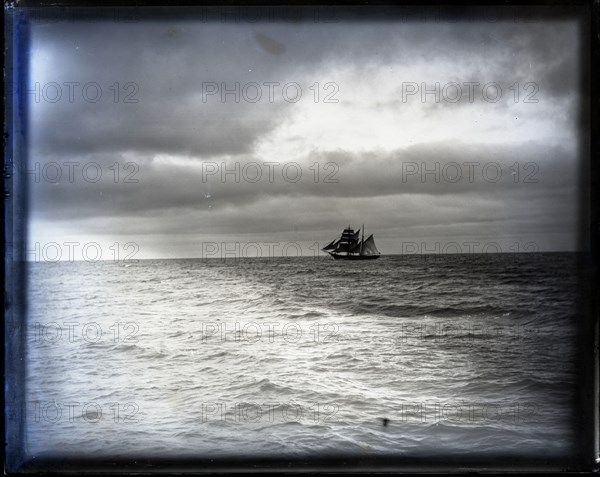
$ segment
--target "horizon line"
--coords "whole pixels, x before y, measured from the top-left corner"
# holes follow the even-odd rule
[[[224,257],[165,257],[143,258],[136,258],[121,260],[110,259],[88,260],[84,259],[62,260],[17,260],[14,262],[35,263],[60,263],[67,262],[104,263],[113,262],[119,264],[132,264],[140,261],[163,260],[203,260],[201,261],[214,260],[226,261],[229,260],[241,260],[264,259],[268,260],[284,258],[295,259],[331,259],[326,255],[313,256],[309,255],[287,256],[260,256],[248,257],[244,256]],[[550,254],[563,253],[567,254],[590,253],[587,251],[578,250],[574,251],[556,250],[558,251],[534,251],[512,252],[494,252],[460,253],[409,253],[405,254],[399,253],[393,254],[381,254],[379,258],[388,257],[421,256],[423,257],[436,256],[462,256],[466,255],[470,256],[491,255],[519,255]]]

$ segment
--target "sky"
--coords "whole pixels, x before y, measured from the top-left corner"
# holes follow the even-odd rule
[[[36,21],[31,26],[29,94],[29,244],[30,256],[93,259],[100,253],[102,259],[151,258],[314,255],[349,225],[373,235],[382,254],[459,252],[572,251],[583,248],[578,238],[579,182],[583,156],[578,143],[586,125],[580,120],[579,25],[573,20],[531,21],[514,20],[408,21],[365,17],[351,22],[338,18],[321,21],[308,16],[302,21],[239,21],[171,18],[131,21]]]

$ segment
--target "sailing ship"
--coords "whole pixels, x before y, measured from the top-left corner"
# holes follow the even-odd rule
[[[329,244],[320,250],[330,254],[335,259],[354,260],[379,259],[380,253],[375,244],[372,233],[365,241],[364,236],[364,223],[362,229],[362,238],[360,237],[361,229],[355,232],[349,225],[343,232],[340,239],[334,240]]]

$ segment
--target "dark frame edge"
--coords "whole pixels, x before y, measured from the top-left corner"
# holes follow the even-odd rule
[[[5,41],[4,54],[4,158],[3,171],[4,193],[4,274],[5,278],[4,321],[4,410],[5,438],[4,456],[6,473],[18,472],[26,465],[30,457],[27,453],[25,442],[25,409],[24,405],[25,387],[25,357],[26,311],[25,288],[26,273],[24,258],[27,230],[26,225],[27,197],[26,182],[22,174],[15,174],[15,165],[26,159],[27,115],[25,106],[19,94],[28,74],[28,63],[26,59],[28,48],[28,27],[26,17],[21,14],[14,3],[6,3],[4,7],[4,37]]]
[[[184,459],[180,460],[143,456],[120,460],[72,459],[33,458],[27,454],[24,440],[25,412],[22,399],[25,388],[24,369],[26,300],[25,291],[26,270],[24,264],[27,201],[26,180],[20,180],[22,175],[12,175],[13,163],[19,164],[26,160],[26,142],[27,118],[18,94],[20,84],[27,78],[27,63],[21,60],[28,47],[28,31],[26,18],[20,17],[16,5],[5,5],[5,116],[4,152],[5,288],[5,471],[9,473],[22,472],[74,472],[103,473],[121,471],[150,473],[168,470],[188,473],[231,472],[246,469],[251,472],[268,472],[284,470],[288,472],[341,471],[377,472],[408,471],[494,472],[500,470],[511,472],[560,470],[567,471],[600,471],[599,400],[599,334],[600,298],[598,294],[600,282],[600,254],[598,250],[598,241],[600,237],[600,217],[597,204],[600,193],[600,164],[593,159],[600,157],[600,109],[599,96],[600,74],[598,70],[600,59],[600,0],[593,0],[589,5],[589,22],[583,39],[588,38],[590,43],[585,53],[590,61],[589,74],[584,80],[590,94],[590,106],[582,110],[582,116],[589,118],[590,134],[580,141],[591,159],[581,176],[581,184],[590,187],[589,197],[581,197],[582,202],[589,200],[591,205],[581,216],[583,231],[589,232],[588,241],[592,266],[585,326],[581,339],[584,388],[581,405],[593,407],[593,417],[585,425],[584,433],[590,445],[585,448],[580,462],[539,461],[539,465],[518,461],[508,462],[501,466],[488,466],[480,460],[389,459],[385,462],[342,456],[329,459],[297,460],[293,466],[286,459]],[[362,2],[349,2],[356,5]]]

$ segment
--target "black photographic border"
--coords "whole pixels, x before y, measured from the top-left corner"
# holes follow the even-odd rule
[[[580,130],[580,150],[589,152],[588,160],[581,160],[580,181],[580,243],[584,251],[586,265],[579,278],[585,306],[580,312],[582,319],[577,341],[579,378],[576,406],[579,418],[572,424],[578,432],[577,450],[568,458],[547,458],[533,455],[529,458],[509,458],[500,454],[493,458],[474,455],[467,457],[432,455],[425,458],[401,457],[363,457],[344,454],[327,457],[289,459],[275,456],[183,459],[136,455],[126,459],[101,459],[90,456],[78,458],[30,458],[26,455],[24,437],[25,411],[23,400],[25,387],[24,365],[26,357],[25,334],[27,313],[25,243],[27,232],[27,185],[24,175],[11,175],[13,164],[27,158],[27,110],[22,88],[28,75],[29,23],[32,13],[43,16],[68,11],[88,18],[107,19],[106,7],[117,7],[141,21],[149,19],[176,19],[183,13],[189,20],[189,12],[182,13],[177,7],[198,6],[210,8],[269,6],[276,8],[334,8],[344,21],[358,20],[351,12],[361,9],[387,20],[402,7],[421,9],[447,7],[460,12],[472,12],[472,3],[460,1],[426,1],[406,0],[398,4],[376,1],[340,1],[328,3],[312,1],[288,1],[283,5],[274,1],[170,2],[164,4],[142,1],[117,2],[83,1],[78,2],[26,1],[5,4],[5,85],[4,150],[5,310],[4,336],[5,350],[5,471],[9,473],[54,472],[110,473],[115,472],[162,472],[185,473],[282,471],[287,472],[461,472],[598,471],[598,318],[600,309],[598,240],[600,225],[598,213],[599,175],[600,109],[598,99],[600,47],[600,3],[591,1],[527,1],[526,6],[544,19],[570,17],[580,20],[582,56],[590,62],[581,65],[580,91],[591,93],[582,97],[580,124],[589,126],[589,131]],[[498,10],[524,7],[524,2],[510,1],[477,3],[481,6],[497,6]],[[550,14],[539,13],[552,6]]]

